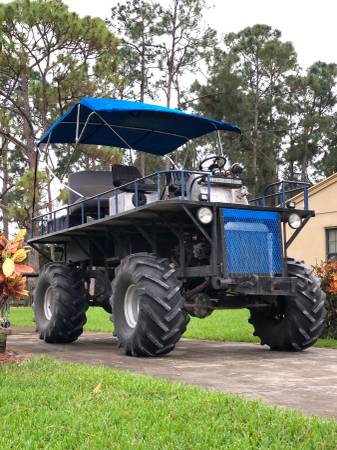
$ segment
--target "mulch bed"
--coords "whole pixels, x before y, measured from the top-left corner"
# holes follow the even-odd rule
[[[0,366],[4,364],[8,364],[9,363],[14,364],[12,363],[17,363],[23,358],[21,357],[15,353],[10,351],[7,352],[3,353],[0,353]]]

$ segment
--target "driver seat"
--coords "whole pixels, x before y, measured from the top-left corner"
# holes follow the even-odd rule
[[[119,187],[121,191],[128,192],[134,192],[135,188],[135,184],[131,184],[127,186],[122,186],[131,182],[142,178],[142,176],[138,169],[134,166],[129,166],[116,164],[112,166],[112,179],[113,187]],[[149,179],[138,181],[138,192],[155,192],[157,189],[155,183]]]
[[[111,176],[110,171],[80,171],[78,172],[70,173],[68,181],[70,187],[84,196],[82,197],[70,190],[68,194],[69,198],[69,204],[73,204],[79,202],[71,207],[70,210],[71,215],[81,214],[82,202],[85,209],[85,213],[95,218],[97,217],[98,202],[97,198],[87,200],[83,203],[85,199],[112,189]],[[101,212],[102,217],[109,212],[109,199],[113,194],[110,192],[99,197]]]

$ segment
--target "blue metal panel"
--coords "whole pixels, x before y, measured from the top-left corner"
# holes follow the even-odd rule
[[[237,209],[224,209],[224,232],[227,261],[227,269],[230,274],[267,274],[272,275],[282,273],[282,264],[281,237],[279,219],[279,213],[271,211],[241,210]]]

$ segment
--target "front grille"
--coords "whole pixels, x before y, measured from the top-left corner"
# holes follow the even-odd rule
[[[238,209],[223,209],[224,221],[224,233],[227,268],[228,274],[263,274],[274,275],[282,273],[282,261],[281,238],[279,217],[279,213],[270,211],[242,210]]]

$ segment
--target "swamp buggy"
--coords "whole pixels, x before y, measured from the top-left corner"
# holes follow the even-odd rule
[[[40,269],[34,294],[34,309],[36,325],[41,339],[49,343],[68,343],[77,339],[83,331],[88,307],[102,307],[109,313],[120,345],[129,356],[158,356],[172,351],[184,332],[190,316],[204,318],[217,309],[248,308],[255,335],[273,350],[300,351],[312,345],[320,337],[325,317],[325,296],[312,270],[287,255],[288,247],[315,212],[308,209],[308,184],[283,180],[268,187],[265,196],[250,201],[241,177],[242,168],[237,162],[228,167],[223,153],[220,131],[242,134],[240,128],[231,124],[193,115],[177,110],[129,101],[85,98],[81,100],[52,125],[37,145],[37,154],[44,148],[44,161],[50,144],[76,144],[70,153],[69,168],[73,152],[79,144],[101,145],[121,148],[164,156],[196,137],[215,132],[219,154],[200,161],[198,170],[176,169],[164,170],[142,177],[136,167],[114,164],[109,171],[72,171],[68,178],[69,203],[50,212],[33,215],[32,234],[29,244],[47,258],[55,257]],[[295,204],[289,198],[300,191],[304,192],[304,209],[295,209]]]

